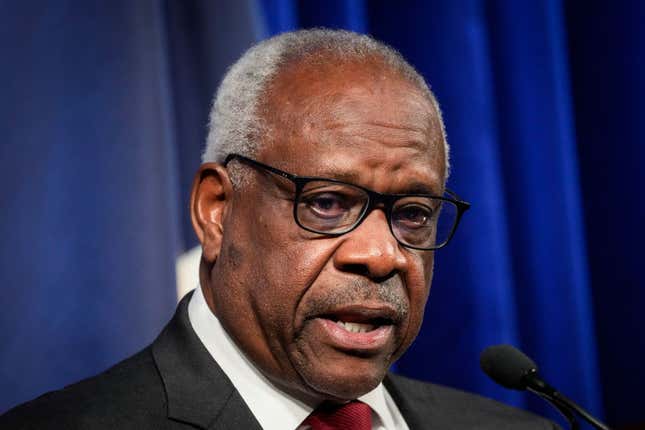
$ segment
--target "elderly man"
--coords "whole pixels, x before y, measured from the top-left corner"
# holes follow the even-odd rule
[[[420,75],[393,50],[365,36],[341,31],[315,30],[283,34],[253,47],[231,68],[220,87],[212,110],[210,132],[201,167],[194,182],[191,203],[191,219],[202,246],[199,288],[181,302],[174,318],[151,346],[98,376],[36,400],[9,412],[0,423],[8,427],[115,428],[414,429],[553,428],[552,423],[477,396],[388,374],[389,367],[412,343],[420,328],[432,278],[434,251],[447,243],[468,205],[444,188],[448,171],[448,149],[438,104]]]

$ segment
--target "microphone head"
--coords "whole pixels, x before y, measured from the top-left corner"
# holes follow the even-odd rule
[[[507,388],[518,390],[525,390],[527,387],[524,377],[528,374],[537,372],[537,365],[527,356],[517,349],[510,345],[503,344],[488,347],[480,354],[480,364],[483,371],[492,379],[497,383]]]

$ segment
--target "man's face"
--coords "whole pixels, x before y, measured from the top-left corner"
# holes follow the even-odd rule
[[[250,178],[231,197],[222,223],[223,235],[219,256],[208,276],[206,294],[217,316],[231,337],[272,382],[300,398],[314,401],[324,399],[342,400],[356,398],[380,384],[390,364],[406,350],[420,329],[432,277],[433,252],[408,249],[400,245],[392,235],[382,208],[374,209],[355,230],[335,238],[305,231],[296,224],[292,215],[294,190],[291,182],[241,163],[238,167]],[[428,102],[414,87],[382,68],[353,64],[322,70],[303,65],[284,71],[272,87],[266,114],[272,127],[257,160],[294,174],[342,179],[382,193],[442,193],[445,175],[444,150],[436,113]]]

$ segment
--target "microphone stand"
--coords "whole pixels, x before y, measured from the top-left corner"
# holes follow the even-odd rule
[[[527,387],[527,391],[529,391],[537,395],[542,398],[550,404],[562,415],[566,418],[570,425],[571,430],[579,430],[580,428],[577,418],[573,411],[565,404],[559,401],[558,399],[550,397],[542,392],[535,390],[530,387]]]
[[[569,420],[572,430],[578,430],[579,426],[574,413],[576,413],[596,429],[601,430],[610,430],[609,427],[595,418],[574,402],[556,390],[551,386],[542,380],[538,375],[536,369],[531,369],[523,378],[526,383],[526,389],[536,394],[550,402],[553,405]]]
[[[556,399],[561,403],[566,405],[580,415],[581,417],[595,428],[601,430],[610,430],[608,426],[598,420],[574,402],[562,394],[555,390],[554,395],[554,399]]]

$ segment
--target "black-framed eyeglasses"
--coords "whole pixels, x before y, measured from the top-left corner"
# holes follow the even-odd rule
[[[295,189],[293,215],[297,225],[310,232],[334,236],[345,234],[357,228],[370,212],[376,208],[383,208],[386,215],[391,232],[400,244],[409,248],[421,250],[434,250],[444,247],[453,236],[463,214],[470,208],[470,204],[462,200],[454,193],[447,190],[444,196],[437,196],[425,194],[384,194],[353,184],[334,179],[295,175],[238,154],[229,154],[225,160],[224,167],[232,160],[238,160],[251,166],[273,173],[294,183]]]

